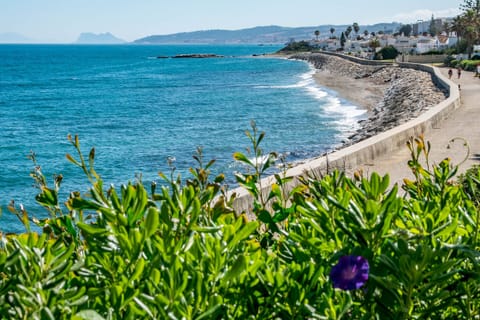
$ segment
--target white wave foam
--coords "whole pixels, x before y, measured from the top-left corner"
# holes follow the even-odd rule
[[[325,97],[329,94],[325,90],[316,84],[313,75],[315,74],[315,70],[312,66],[309,71],[299,76],[300,79],[297,83],[288,85],[260,86],[255,87],[257,88],[280,89],[305,88],[306,92],[315,98],[320,99]]]
[[[324,113],[331,114],[336,120],[332,121],[339,129],[349,131],[358,128],[358,121],[364,119],[367,111],[348,102],[337,97],[334,91],[332,91],[317,84],[314,77],[316,70],[311,64],[309,70],[299,76],[300,79],[297,83],[289,85],[267,86],[259,86],[255,88],[283,89],[300,88],[306,91],[306,93],[318,100],[320,102],[321,112]]]

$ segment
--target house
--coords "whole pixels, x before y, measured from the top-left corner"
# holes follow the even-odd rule
[[[420,54],[426,53],[431,51],[438,50],[439,48],[439,42],[437,37],[423,36],[417,38],[415,49],[415,53]]]
[[[405,53],[412,52],[414,49],[416,45],[417,40],[413,37],[409,37],[402,35],[401,35],[394,38],[394,42],[392,45],[400,52]]]

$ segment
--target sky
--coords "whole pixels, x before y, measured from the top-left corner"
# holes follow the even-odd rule
[[[104,33],[109,32],[126,41],[131,41],[150,35],[161,35],[182,32],[216,29],[234,30],[258,26],[277,25],[287,27],[317,26],[328,24],[349,24],[356,22],[362,25],[389,22],[413,23],[419,20],[430,20],[433,13],[435,17],[452,17],[460,14],[459,5],[464,2],[460,0],[404,0],[398,1],[378,0],[239,0],[55,0],[0,0],[0,33],[18,33],[36,42],[51,43],[70,43],[75,41],[82,32]]]

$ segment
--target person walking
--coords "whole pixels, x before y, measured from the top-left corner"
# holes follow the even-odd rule
[[[461,76],[461,67],[458,67],[457,70],[457,72],[458,80]]]
[[[448,76],[450,80],[453,74],[453,72],[451,68],[448,70]]]

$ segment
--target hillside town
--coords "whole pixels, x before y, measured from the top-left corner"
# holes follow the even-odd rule
[[[318,32],[314,33],[315,38],[309,41],[309,46],[319,49],[330,51],[341,51],[365,58],[373,58],[375,54],[384,48],[390,46],[396,49],[401,55],[421,55],[423,54],[444,52],[455,47],[459,42],[459,37],[456,30],[452,27],[454,24],[454,18],[439,18],[435,19],[433,18],[429,21],[417,21],[416,23],[404,25],[396,31],[391,30],[387,31],[369,32],[368,30],[360,30],[360,27],[355,23],[344,31],[338,31],[332,28],[329,35],[319,36]],[[480,49],[476,45],[474,49]]]
[[[414,56],[420,55],[437,54],[455,54],[462,58],[466,58],[480,51],[480,46],[475,43],[468,44],[463,41],[459,29],[458,17],[454,18],[434,18],[433,15],[431,20],[427,21],[420,20],[414,23],[402,25],[398,30],[382,30],[375,32],[371,32],[364,30],[356,23],[342,31],[331,28],[329,34],[320,35],[318,30],[314,32],[314,38],[308,41],[308,46],[317,49],[335,52],[341,51],[345,53],[368,59],[374,59],[383,58],[378,54],[385,48],[394,48],[397,55],[404,59],[414,59]]]

